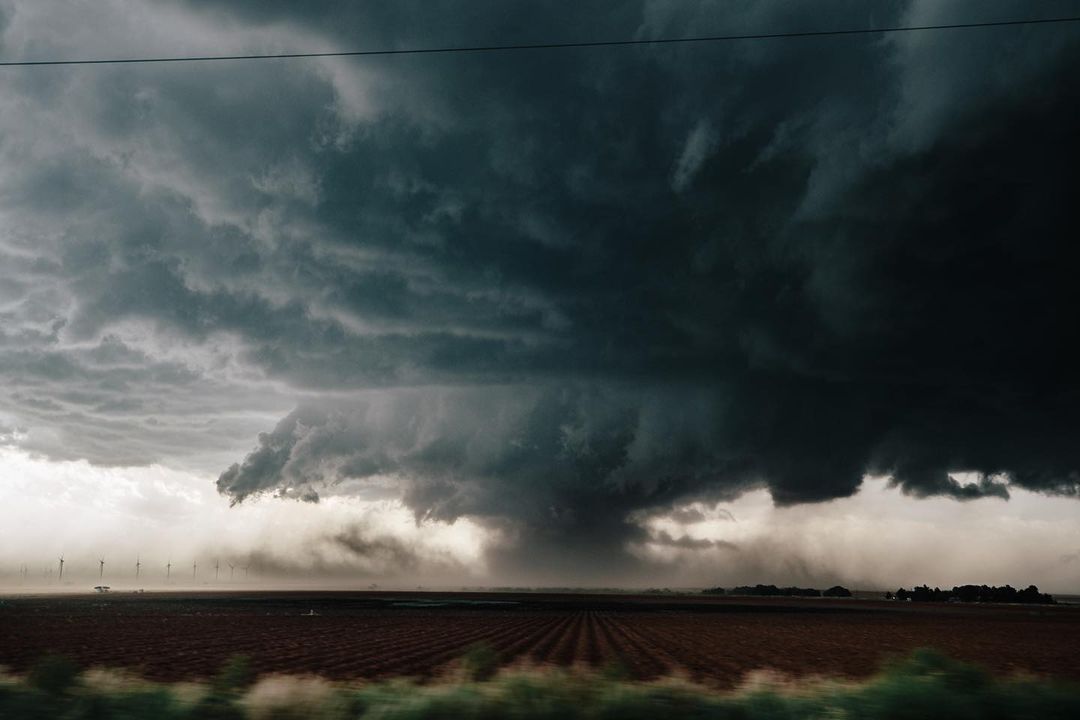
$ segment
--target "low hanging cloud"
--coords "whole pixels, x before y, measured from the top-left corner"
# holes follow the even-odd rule
[[[722,457],[707,450],[716,419],[709,404],[689,393],[599,390],[595,387],[540,388],[513,386],[489,388],[418,389],[370,392],[362,400],[301,407],[259,438],[259,448],[220,475],[217,488],[236,502],[267,492],[310,501],[343,485],[357,493],[367,480],[382,488],[387,478],[395,480],[418,519],[452,521],[459,517],[511,517],[536,527],[562,526],[569,532],[588,533],[610,515],[618,524],[629,510],[674,500],[714,479],[727,478]]]
[[[375,534],[356,523],[336,531],[308,537],[286,549],[256,546],[245,550],[234,557],[234,564],[261,582],[275,579],[302,580],[311,579],[351,581],[366,580],[405,582],[420,580],[446,583],[470,578],[470,569],[450,553],[437,553],[429,546],[411,545],[403,539],[389,534]]]
[[[732,550],[738,550],[738,545],[728,541],[700,538],[696,538],[686,535],[675,537],[664,530],[650,536],[648,542],[655,545],[688,550],[701,550],[717,548]]]

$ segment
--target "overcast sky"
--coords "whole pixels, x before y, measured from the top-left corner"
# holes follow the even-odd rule
[[[1080,591],[1079,223],[1080,23],[893,34],[589,49],[193,64],[0,68],[0,579],[14,580],[25,562],[38,574],[63,552],[91,575],[101,554],[131,567],[138,552],[154,565],[239,562],[265,577],[358,584],[659,584],[999,582]],[[393,3],[240,1],[0,0],[0,59],[11,60],[262,53],[577,41],[936,24],[1080,14],[1080,1],[1020,0],[515,2],[401,0]]]

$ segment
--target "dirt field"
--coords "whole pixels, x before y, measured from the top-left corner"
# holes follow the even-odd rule
[[[0,599],[0,664],[21,671],[47,652],[67,655],[82,664],[130,668],[150,678],[164,680],[199,678],[213,674],[232,654],[248,655],[259,672],[317,673],[339,679],[438,674],[474,643],[483,642],[495,649],[504,663],[622,665],[633,677],[646,678],[677,671],[726,688],[736,684],[748,671],[768,667],[787,673],[864,677],[874,672],[884,660],[919,647],[935,647],[956,658],[978,662],[997,673],[1030,672],[1080,680],[1080,608],[893,604],[884,602],[696,597],[350,593],[240,593],[25,597]]]

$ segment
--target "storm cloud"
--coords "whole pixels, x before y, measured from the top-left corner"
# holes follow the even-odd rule
[[[171,462],[220,472],[217,489],[235,503],[263,494],[314,502],[329,493],[401,498],[420,520],[477,519],[506,538],[490,562],[557,567],[632,560],[624,548],[650,539],[634,515],[765,488],[780,505],[828,501],[857,493],[865,475],[888,475],[903,492],[919,497],[1006,498],[1011,487],[1067,496],[1080,494],[1078,221],[1080,30],[1063,25],[674,46],[163,67],[49,68],[1,75],[0,128],[0,421],[0,437],[54,457],[82,457],[100,464]],[[140,54],[387,48],[809,30],[1008,19],[1034,12],[1021,2],[658,3],[358,3],[190,2],[177,4],[102,2],[90,21],[76,4],[0,4],[3,56]],[[1067,14],[1070,2],[1046,2],[1040,15]],[[695,543],[668,535],[660,544]]]

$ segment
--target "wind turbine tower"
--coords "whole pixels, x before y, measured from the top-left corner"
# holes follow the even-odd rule
[[[171,576],[171,559],[170,559],[166,566],[167,570],[167,582],[168,582]]]
[[[216,558],[214,567],[215,571],[215,583],[218,579],[219,569],[219,562]]]
[[[141,564],[141,560],[139,555],[137,555],[136,570],[136,580],[138,580],[140,575]]]
[[[105,562],[103,558],[99,558],[99,580],[101,580],[103,576],[103,569]]]
[[[234,564],[227,562],[228,567],[229,565],[230,573],[230,583],[233,579]]]
[[[197,572],[197,560],[193,560],[193,579],[196,578]]]
[[[63,554],[59,558],[59,571],[58,582],[62,580],[64,560]]]

